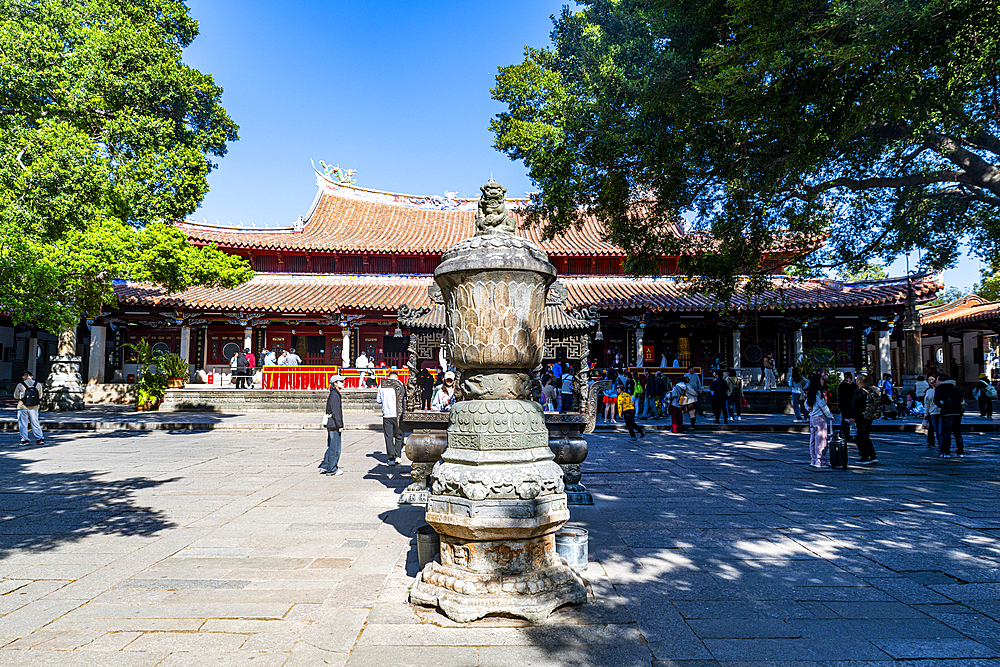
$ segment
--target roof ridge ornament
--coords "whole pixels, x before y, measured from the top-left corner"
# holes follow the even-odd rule
[[[506,188],[493,180],[491,172],[490,179],[480,188],[482,195],[478,203],[478,208],[475,219],[476,235],[507,234],[513,235],[516,230],[516,222],[512,215],[508,212],[505,198]]]

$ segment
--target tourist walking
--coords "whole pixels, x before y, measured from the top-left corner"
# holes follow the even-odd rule
[[[249,347],[244,349],[247,360],[247,378],[244,384],[245,388],[253,389],[255,385],[255,379],[256,358],[255,356]]]
[[[542,389],[543,407],[544,411],[555,411],[556,391],[553,382],[553,378],[550,376],[546,376],[545,383]]]
[[[918,375],[915,385],[914,395],[918,401],[923,402],[926,392],[930,385],[923,375]]]
[[[420,389],[421,405],[421,409],[427,410],[431,410],[431,405],[434,386],[434,379],[428,368],[422,368],[417,375],[417,384]]]
[[[979,380],[973,390],[973,395],[978,402],[979,406],[980,416],[991,419],[993,415],[993,400],[998,396],[995,388],[989,381],[988,376],[984,373],[979,374]]]
[[[381,405],[382,412],[383,430],[385,440],[388,465],[393,466],[398,464],[402,454],[404,440],[403,433],[398,418],[396,388],[382,385],[376,391],[376,402]],[[390,371],[386,380],[398,380],[398,374]]]
[[[775,366],[773,356],[770,352],[764,358],[762,364],[763,365],[765,390],[776,390],[777,386],[775,371]]]
[[[696,426],[696,420],[697,408],[699,401],[699,394],[692,384],[696,376],[694,373],[683,376],[683,381],[675,385],[675,391],[678,396],[678,403],[681,413],[687,413],[689,418],[689,426],[688,430],[694,431]],[[683,424],[683,418],[681,418],[681,424]]]
[[[720,416],[727,425],[729,418],[728,409],[729,395],[729,383],[724,379],[722,370],[716,370],[714,373],[714,378],[709,388],[714,416],[716,424],[720,423]]]
[[[629,432],[631,440],[636,441],[636,431],[640,437],[644,437],[644,431],[637,424],[635,420],[635,414],[634,403],[624,384],[618,383],[617,407],[624,420]]]
[[[338,467],[342,448],[342,435],[344,427],[341,392],[344,386],[344,378],[338,374],[330,378],[330,392],[325,409],[325,424],[328,435],[327,449],[323,460],[319,467],[322,474],[331,475],[341,475],[343,471]]]
[[[805,406],[809,411],[809,423],[810,427],[809,446],[811,462],[810,466],[815,469],[820,469],[830,467],[827,457],[828,435],[833,418],[833,414],[828,406],[826,398],[826,386],[827,374],[824,369],[813,374],[809,382],[806,394]]]
[[[44,445],[44,439],[39,420],[39,409],[42,393],[42,386],[34,380],[33,374],[27,370],[22,375],[22,381],[17,384],[14,391],[14,397],[17,402],[16,408],[21,446],[26,446],[30,444],[29,436],[34,436],[37,445]]]
[[[285,365],[294,367],[302,364],[302,360],[296,353],[295,347],[290,349],[286,358]]]
[[[573,394],[575,377],[574,374],[574,367],[572,362],[567,361],[562,376],[560,389],[561,399],[559,411],[563,413],[571,411],[574,406]]]
[[[615,386],[617,382],[616,377],[610,369],[605,374],[604,380],[609,383],[602,392],[602,399],[605,407],[604,414],[604,423],[616,423],[615,414],[617,399],[617,391]]]
[[[957,457],[964,457],[964,443],[961,431],[961,420],[965,407],[965,401],[957,387],[955,381],[950,379],[946,374],[940,374],[935,388],[934,403],[940,410],[939,457],[944,458],[951,458],[950,446],[952,435],[954,435]]]
[[[243,350],[241,350],[235,355],[236,359],[236,369],[235,374],[236,378],[235,385],[236,389],[245,389],[246,387],[248,360],[247,353]]]
[[[878,461],[870,435],[872,422],[878,416],[881,402],[878,392],[875,388],[868,385],[869,376],[865,373],[858,373],[856,379],[857,389],[853,398],[851,411],[852,415],[850,422],[856,425],[856,444],[859,455],[859,465],[876,465]]]
[[[435,393],[432,402],[432,409],[443,412],[450,411],[456,400],[454,385],[455,375],[453,371],[447,371],[444,375],[443,383]]]
[[[791,388],[793,410],[795,415],[792,423],[799,423],[805,420],[805,412],[803,399],[803,383],[804,379],[798,369],[793,367],[792,371],[789,377],[789,384]]]
[[[697,414],[703,417],[705,416],[700,404],[700,395],[703,390],[703,386],[701,377],[694,367],[689,367],[687,372],[688,380],[687,385],[689,391],[694,391],[695,393],[696,400],[693,405]]]
[[[850,420],[852,416],[853,400],[857,388],[854,382],[852,373],[846,371],[838,388],[838,403],[840,407],[841,415],[840,429],[842,436],[846,442],[854,441],[850,434]]]
[[[649,418],[650,412],[652,407],[652,415],[655,417],[657,413],[656,406],[656,387],[655,376],[650,370],[645,370],[642,379],[643,387],[644,403],[642,411],[639,419],[645,420]]]
[[[927,447],[932,448],[937,447],[937,443],[940,438],[940,408],[935,404],[934,399],[936,391],[937,379],[937,375],[933,374],[929,374],[927,378],[928,386],[924,395],[924,399],[925,419],[927,423]]]
[[[743,393],[743,379],[737,375],[736,369],[730,369],[727,378],[729,402],[730,404],[730,415],[736,420],[741,420],[743,402],[744,398]]]

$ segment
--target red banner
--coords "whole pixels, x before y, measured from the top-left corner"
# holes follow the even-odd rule
[[[263,388],[279,390],[329,390],[330,377],[339,374],[345,377],[345,388],[359,388],[361,371],[357,369],[341,368],[334,366],[264,366],[263,371]],[[408,377],[408,369],[398,369],[381,368],[366,370],[367,378],[374,378],[375,385],[390,372],[396,372],[400,381],[405,384]]]
[[[644,363],[653,363],[656,361],[655,356],[655,349],[653,345],[643,345],[643,359]]]

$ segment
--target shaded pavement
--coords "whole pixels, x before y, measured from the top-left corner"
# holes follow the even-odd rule
[[[806,438],[787,434],[652,434],[635,443],[614,432],[592,435],[583,479],[595,497],[596,507],[572,507],[573,523],[590,529],[589,605],[557,612],[541,625],[497,617],[458,626],[433,610],[406,604],[407,589],[416,571],[415,528],[423,523],[421,508],[395,506],[396,493],[408,483],[407,468],[386,466],[381,436],[360,430],[347,433],[341,478],[317,475],[323,436],[320,432],[52,434],[44,447],[19,448],[13,435],[0,435],[0,665],[547,665],[779,667],[997,666],[1000,661],[1000,456],[991,435],[967,436],[968,458],[940,460],[916,436],[894,435],[876,439],[881,466],[828,472],[809,469]]]

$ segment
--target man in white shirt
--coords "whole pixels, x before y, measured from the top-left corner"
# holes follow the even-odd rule
[[[296,354],[295,348],[291,348],[285,360],[285,365],[290,366],[299,366],[302,362],[301,358]]]
[[[272,366],[277,365],[277,356],[275,352],[271,350],[264,355],[263,360],[263,364],[266,366]]]
[[[383,427],[388,463],[391,466],[397,465],[401,456],[404,442],[403,434],[398,421],[396,391],[393,387],[381,386],[377,389],[376,402],[382,406]],[[398,380],[398,374],[390,371],[386,379]]]
[[[17,401],[17,411],[20,440],[20,445],[25,446],[29,445],[29,430],[36,440],[38,445],[44,445],[44,440],[39,421],[39,408],[42,392],[42,385],[34,381],[32,373],[26,370],[22,376],[22,381],[15,386],[14,397]]]

